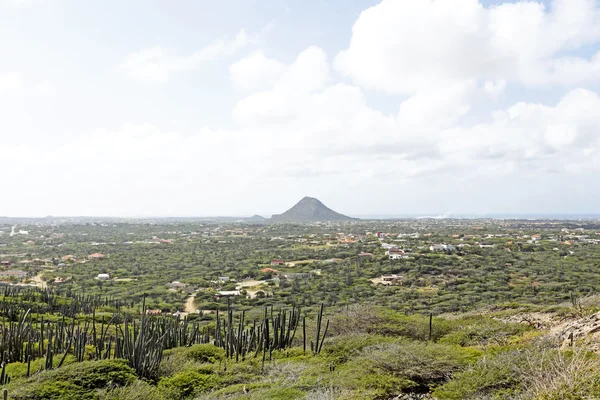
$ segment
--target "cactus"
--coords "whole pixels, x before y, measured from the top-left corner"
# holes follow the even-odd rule
[[[431,343],[432,339],[432,320],[433,316],[431,312],[429,315],[429,340]]]
[[[322,348],[327,332],[329,325],[329,320],[327,320],[324,332],[322,338],[320,335],[322,323],[322,317],[324,309],[324,304],[321,305],[317,318],[316,336],[314,346],[311,340],[311,349],[314,355],[319,354]]]
[[[5,385],[9,383],[10,382],[10,378],[6,372],[6,362],[2,362],[1,366],[0,381],[0,385]]]

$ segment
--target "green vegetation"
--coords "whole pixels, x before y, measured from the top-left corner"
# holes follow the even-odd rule
[[[0,287],[0,388],[8,390],[9,399],[391,399],[401,395],[445,399],[517,398],[530,399],[581,399],[600,396],[600,359],[593,344],[600,302],[595,294],[600,282],[597,267],[600,262],[600,226],[584,221],[421,221],[409,220],[302,225],[216,224],[206,222],[69,224],[25,226],[31,237],[9,236],[10,226],[0,225],[0,252],[3,270],[23,270],[30,276],[9,280],[24,285],[35,275],[38,287],[6,284]],[[402,259],[392,260],[385,251],[393,245],[404,251]],[[439,243],[449,245],[441,251],[429,248]]]

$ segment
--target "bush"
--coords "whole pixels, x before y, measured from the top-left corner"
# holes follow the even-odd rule
[[[475,317],[458,319],[454,321],[455,328],[449,333],[439,340],[440,343],[453,344],[462,346],[483,345],[504,345],[508,344],[510,339],[517,335],[521,335],[527,331],[532,330],[532,328],[524,324],[514,323],[506,323],[491,318]]]
[[[159,383],[159,388],[164,389],[170,399],[185,399],[189,398],[195,394],[205,392],[219,387],[220,381],[218,376],[211,374],[201,373],[204,371],[190,370],[177,373],[170,377],[161,379]]]
[[[136,381],[134,384],[127,386],[103,390],[98,393],[98,400],[169,400],[165,393],[164,393],[156,387],[142,381]]]
[[[88,361],[69,365],[56,370],[44,371],[24,381],[12,383],[8,388],[12,398],[16,400],[59,399],[79,399],[96,398],[94,390],[110,387],[124,386],[130,384],[136,380],[134,370],[129,367],[126,360],[116,360],[111,360]]]
[[[80,400],[95,399],[94,393],[70,382],[42,382],[18,389],[13,391],[14,390],[9,389],[11,399],[18,400],[50,400],[54,399],[59,400]]]
[[[159,367],[159,377],[171,376],[178,372],[188,369],[193,369],[198,370],[203,363],[216,363],[222,361],[225,357],[225,350],[209,344],[198,344],[189,348],[181,347],[165,351]],[[205,365],[210,369],[213,370],[211,366]]]
[[[600,360],[598,356],[581,350],[575,352],[552,349],[536,348],[521,351],[515,350],[498,354],[496,356],[483,358],[470,369],[455,376],[453,380],[435,390],[434,395],[440,399],[477,399],[486,397],[501,398],[513,398],[555,400],[596,398],[600,393],[600,382],[598,378],[600,371]]]
[[[371,305],[361,304],[354,304],[348,306],[330,317],[330,324],[329,333],[333,336],[339,335],[358,334],[371,333],[376,331],[385,321],[382,317],[378,315],[379,309]]]
[[[376,335],[362,334],[351,334],[344,336],[337,336],[328,340],[327,345],[323,347],[321,355],[331,361],[338,363],[346,362],[351,358],[359,354],[363,348],[377,344],[396,341],[393,339]],[[310,348],[306,351],[310,354]]]
[[[226,353],[224,349],[217,347],[211,344],[198,344],[190,347],[187,351],[187,357],[195,361],[205,363],[214,363],[223,360],[225,357]]]
[[[449,379],[452,374],[465,368],[476,361],[483,354],[478,350],[431,343],[403,341],[372,346],[363,349],[361,356],[353,362],[365,365],[373,373],[384,373],[409,380],[423,389],[443,382]]]
[[[401,336],[416,340],[429,340],[429,316],[421,315],[412,315],[408,316],[400,314],[391,310],[381,310],[378,315],[385,321],[373,331],[382,335]],[[436,341],[454,329],[455,322],[450,320],[434,317],[432,323],[432,339]]]
[[[515,350],[484,357],[466,371],[455,375],[452,380],[434,391],[435,398],[444,399],[475,399],[493,395],[498,398],[509,397],[520,391],[523,381],[519,366],[524,364],[526,357],[523,351]]]

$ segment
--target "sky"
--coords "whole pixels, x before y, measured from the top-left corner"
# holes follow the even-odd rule
[[[268,215],[285,211],[304,196],[316,197],[335,210],[353,216],[379,215],[600,214],[600,0],[505,1],[497,0],[186,0],[174,1],[142,0],[0,0],[0,216],[163,216]]]

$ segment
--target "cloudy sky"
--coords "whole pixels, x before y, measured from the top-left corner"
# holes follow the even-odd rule
[[[599,213],[600,197],[600,0],[509,1],[491,0],[186,0],[174,1],[142,0],[0,0],[0,216],[78,215],[159,216],[250,215],[280,213],[306,195],[317,197],[335,210],[352,215]]]

